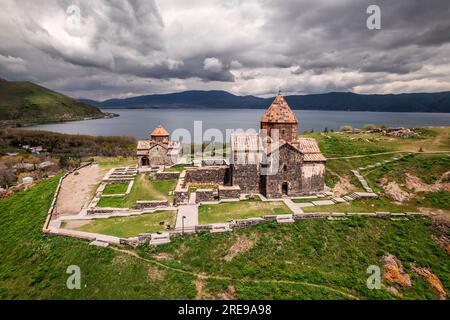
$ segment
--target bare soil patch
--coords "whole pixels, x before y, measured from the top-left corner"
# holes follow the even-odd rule
[[[413,194],[411,194],[401,189],[399,185],[394,181],[390,181],[392,182],[389,182],[385,185],[383,185],[383,188],[386,194],[391,197],[394,201],[401,202],[409,201],[412,197],[413,199]]]
[[[445,222],[448,226],[450,223],[450,211],[448,210],[434,208],[422,207],[417,207],[418,211],[431,217],[434,219],[440,219],[438,220]]]
[[[349,177],[347,176],[343,177],[342,176],[338,182],[337,182],[332,191],[335,196],[339,196],[351,193],[355,191],[356,191],[357,188],[351,183]]]
[[[165,273],[165,271],[159,269],[155,266],[152,265],[148,267],[148,271],[147,274],[149,279],[152,280],[160,280],[164,279]]]
[[[114,257],[112,261],[112,264],[118,266],[122,266],[126,264],[127,262],[127,257],[125,255],[121,254],[119,254]]]
[[[450,186],[450,183],[446,182],[448,178],[448,171],[441,176],[439,180],[432,184],[428,184],[424,182],[419,178],[415,176],[408,173],[405,174],[405,180],[408,187],[416,192],[437,192],[443,190],[448,190]]]
[[[204,289],[205,280],[201,278],[198,278],[192,281],[196,289],[197,294],[196,295],[195,300],[207,299],[210,300],[214,298],[213,296],[206,291]]]
[[[165,260],[169,260],[174,258],[171,254],[162,252],[161,253],[157,253],[153,254],[152,255],[153,258],[159,261]]]
[[[230,284],[227,288],[227,291],[223,291],[218,293],[218,298],[222,300],[236,300],[237,298],[236,294],[236,290],[234,286]]]
[[[56,207],[58,216],[71,215],[75,215],[79,213],[82,208],[86,205],[90,199],[91,191],[95,187],[102,177],[101,171],[97,164],[93,164],[68,175],[62,182],[60,192],[57,198]]]
[[[448,255],[450,255],[450,215],[446,214],[447,215],[437,215],[431,217],[432,221],[432,228],[435,233],[430,236],[439,246],[445,250]]]
[[[230,261],[240,253],[241,253],[245,252],[249,250],[253,247],[257,240],[258,236],[256,234],[254,239],[250,239],[245,235],[239,235],[235,243],[230,247],[227,254],[224,258],[225,261]]]

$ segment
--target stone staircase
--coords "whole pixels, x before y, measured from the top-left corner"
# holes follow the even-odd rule
[[[331,201],[336,204],[340,203],[344,203],[347,201],[341,197],[334,197],[336,198],[332,198]]]
[[[218,223],[216,224],[212,224],[211,227],[212,227],[210,231],[212,233],[216,233],[227,232],[233,230],[230,227],[229,223]]]
[[[388,163],[392,162],[397,161],[407,156],[413,154],[411,153],[405,153],[407,154],[400,155],[395,157],[391,159],[386,160],[369,165],[363,167],[359,167],[358,170],[362,170],[373,169],[381,166]]]
[[[101,240],[97,240],[97,239],[93,241],[88,244],[90,245],[102,247],[106,247],[110,244],[108,242]]]
[[[196,192],[191,192],[190,194],[189,201],[188,203],[190,204],[194,204],[195,206],[196,202]]]
[[[163,233],[159,234],[157,233],[153,233],[155,234],[151,234],[150,245],[158,245],[163,244],[170,243],[170,237],[169,233]]]
[[[365,191],[369,193],[373,193],[373,191],[371,187],[369,186],[367,182],[364,178],[359,172],[358,170],[351,170],[351,171],[361,184]]]
[[[292,214],[286,214],[284,215],[278,215],[276,216],[276,220],[278,224],[283,224],[294,223],[295,221]]]

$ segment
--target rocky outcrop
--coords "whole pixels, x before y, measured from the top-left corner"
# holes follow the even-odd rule
[[[435,290],[438,294],[441,300],[442,300],[446,299],[447,295],[447,294],[442,283],[439,278],[428,269],[426,268],[417,267],[414,263],[412,266],[413,271],[417,274],[425,278],[428,282],[433,290]]]
[[[392,282],[402,287],[411,287],[412,284],[410,276],[405,272],[404,273],[403,267],[401,263],[394,255],[387,253],[381,257],[381,261],[383,264],[383,276],[386,281]]]

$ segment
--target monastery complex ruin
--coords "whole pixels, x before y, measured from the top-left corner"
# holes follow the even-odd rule
[[[280,92],[262,117],[260,124],[261,133],[232,133],[230,143],[231,151],[230,156],[219,165],[210,165],[204,160],[200,166],[188,167],[181,173],[178,185],[174,193],[176,203],[180,204],[188,201],[188,189],[190,185],[200,185],[217,186],[218,195],[237,197],[241,194],[261,194],[268,198],[280,198],[284,196],[298,196],[316,194],[324,191],[325,186],[324,182],[326,158],[322,154],[314,138],[298,138],[298,120]],[[182,146],[179,141],[170,141],[168,131],[159,125],[151,132],[149,140],[142,140],[138,142],[137,151],[139,170],[144,171],[161,166],[169,166],[177,163],[183,157]],[[213,200],[213,191],[205,188],[200,194],[205,194],[205,202],[210,196]]]

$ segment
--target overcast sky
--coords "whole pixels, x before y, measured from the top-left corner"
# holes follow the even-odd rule
[[[252,94],[262,96],[273,95],[280,87],[285,94],[321,93],[332,91],[350,91],[358,93],[434,92],[450,90],[450,0],[281,0],[277,1],[197,0],[126,1],[28,0],[2,0],[0,14],[0,77],[10,80],[30,80],[72,96],[99,99],[198,89],[222,89],[240,95]],[[369,30],[366,26],[367,8],[371,3],[381,7],[381,30]],[[68,14],[67,10],[72,4],[80,8],[80,24],[74,23],[77,13]]]

